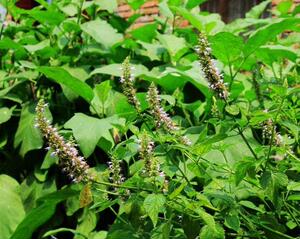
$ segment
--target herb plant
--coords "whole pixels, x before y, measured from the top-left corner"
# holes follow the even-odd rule
[[[253,238],[266,239],[299,238],[300,226],[299,202],[300,198],[299,123],[300,117],[299,104],[299,53],[300,32],[299,6],[291,10],[291,1],[285,1],[271,11],[269,7],[270,1],[264,1],[249,11],[244,18],[225,24],[218,15],[199,11],[200,0],[176,1],[161,0],[159,6],[161,15],[154,22],[135,29],[133,24],[138,15],[133,15],[127,22],[116,14],[117,0],[86,1],[82,0],[66,0],[54,1],[50,4],[42,0],[38,0],[40,5],[31,10],[18,9],[12,1],[1,1],[14,20],[3,23],[0,42],[0,170],[0,239],[54,238],[97,239],[131,239],[135,238],[164,239],[192,239]],[[133,9],[138,9],[145,1],[127,1]],[[184,28],[177,24],[180,19],[189,20],[189,26]],[[273,17],[261,18],[266,10]]]

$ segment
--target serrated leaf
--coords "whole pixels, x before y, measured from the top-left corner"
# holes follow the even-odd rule
[[[151,219],[155,228],[156,225],[158,220],[158,214],[164,211],[165,209],[164,205],[166,201],[166,197],[160,194],[149,194],[145,199],[143,205],[145,209],[146,212]]]

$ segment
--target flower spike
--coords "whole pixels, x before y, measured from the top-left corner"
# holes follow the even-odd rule
[[[130,66],[130,58],[128,55],[122,64],[122,77],[120,78],[120,82],[121,82],[124,95],[127,97],[128,102],[134,106],[139,113],[140,110],[140,103],[137,98],[136,95],[136,90],[134,87],[134,77],[131,71],[134,68]]]
[[[80,157],[78,151],[75,147],[75,143],[71,141],[67,141],[58,133],[56,128],[51,125],[49,120],[46,119],[45,114],[45,110],[47,106],[42,98],[38,103],[36,107],[36,120],[35,127],[39,128],[42,134],[47,140],[49,146],[45,148],[52,151],[51,156],[56,156],[60,159],[60,163],[62,166],[62,171],[67,173],[72,180],[72,181],[77,183],[82,182],[86,182],[90,180],[91,176],[88,171],[89,167],[85,160],[81,155]]]
[[[200,64],[205,77],[209,84],[209,87],[216,93],[218,97],[226,100],[227,99],[229,94],[226,86],[224,82],[223,83],[223,78],[215,64],[214,60],[212,58],[211,50],[210,45],[205,34],[201,32],[200,31],[198,41],[198,45],[195,49],[199,57]]]

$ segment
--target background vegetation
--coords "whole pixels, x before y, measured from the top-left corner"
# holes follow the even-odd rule
[[[247,13],[246,17],[225,25],[218,15],[199,11],[200,0],[172,0],[159,2],[161,15],[155,22],[137,29],[130,28],[137,15],[126,21],[114,14],[118,2],[111,0],[99,0],[93,1],[71,0],[54,1],[51,5],[39,0],[40,6],[30,10],[17,9],[12,1],[3,2],[14,20],[2,26],[0,45],[0,233],[1,239],[58,238],[120,239],[143,238],[159,239],[176,238],[180,239],[201,238],[205,239],[222,238],[297,238],[300,232],[299,123],[299,41],[299,6],[290,12],[291,1],[286,1],[273,11],[274,17],[266,19],[259,18],[270,2],[264,1]],[[65,140],[78,143],[78,148],[90,166],[90,171],[95,177],[92,182],[74,183],[62,169],[62,163],[51,149],[47,153],[47,142],[43,138],[39,128],[35,128],[37,114],[34,108],[41,97],[50,104],[45,114]],[[195,51],[199,31],[207,34],[215,64],[222,73],[230,95],[225,101],[210,89],[199,64],[199,54]],[[175,132],[155,127],[154,115],[149,110],[146,94],[151,82],[157,84],[164,109],[180,129]],[[140,112],[127,100],[120,78],[123,73],[122,63],[128,55],[135,79],[134,85],[141,108]],[[158,174],[149,175],[139,143],[154,141],[150,154]],[[174,19],[179,17],[189,20],[190,25],[185,28],[178,27]],[[144,1],[130,0],[129,4],[136,10]],[[116,175],[124,177],[120,182],[113,182]],[[184,136],[191,144],[181,141]]]

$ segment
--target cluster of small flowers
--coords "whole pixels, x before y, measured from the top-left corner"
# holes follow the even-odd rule
[[[200,32],[199,34],[198,45],[195,49],[199,57],[199,61],[202,68],[202,70],[209,84],[209,86],[212,90],[216,92],[218,96],[219,97],[223,99],[227,99],[229,94],[229,93],[225,84],[223,80],[223,76],[220,73],[212,57],[210,45],[205,34]]]
[[[78,152],[75,146],[74,142],[70,141],[71,142],[65,141],[63,137],[59,135],[56,128],[51,125],[49,120],[46,119],[45,114],[45,110],[48,105],[41,99],[38,103],[36,109],[36,120],[35,127],[40,129],[40,130],[43,135],[47,140],[49,146],[45,148],[52,151],[51,156],[56,156],[60,159],[60,163],[63,167],[62,171],[68,174],[72,181],[77,183],[80,182],[87,182],[92,178],[88,171],[89,167],[85,160],[82,156],[79,156]]]
[[[163,177],[165,176],[163,171],[161,171],[159,161],[154,157],[153,153],[154,147],[154,143],[145,132],[143,132],[140,137],[138,141],[139,147],[139,156],[141,160],[144,160],[144,169],[142,173],[147,176],[152,177],[160,176]]]
[[[273,144],[277,146],[281,146],[283,143],[283,139],[280,133],[276,132],[276,127],[273,122],[272,119],[269,119],[265,121],[262,126],[262,135],[264,142],[270,142],[272,139],[272,135],[274,130]]]
[[[130,66],[130,57],[128,56],[124,61],[122,64],[122,76],[120,79],[120,81],[122,85],[123,92],[127,98],[129,103],[133,105],[136,109],[138,111],[140,111],[140,103],[137,98],[136,95],[136,91],[134,87],[134,76],[131,72],[134,68]]]
[[[110,174],[110,181],[114,184],[118,185],[122,184],[125,180],[125,176],[124,178],[121,172],[121,168],[119,160],[118,161],[115,157],[111,157],[111,161],[109,162],[108,163]]]
[[[163,127],[168,131],[175,131],[179,130],[179,127],[175,125],[175,124],[162,107],[161,104],[161,99],[160,99],[158,90],[153,81],[149,87],[147,94],[147,100],[150,108],[150,112],[155,118],[157,127]]]

